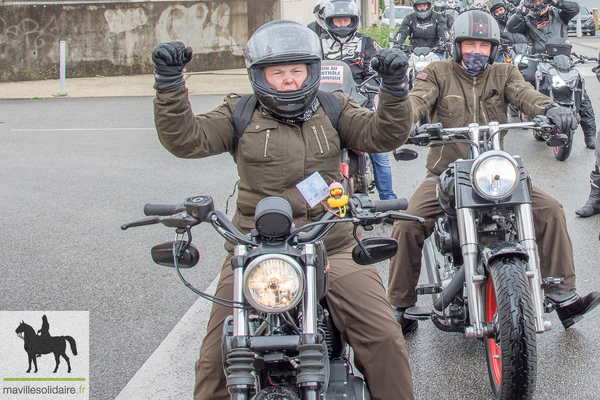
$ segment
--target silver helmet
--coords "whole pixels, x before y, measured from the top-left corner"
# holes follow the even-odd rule
[[[283,20],[276,20],[265,24],[255,31],[246,44],[245,53],[246,66],[252,88],[259,101],[267,110],[281,117],[290,118],[301,115],[313,102],[316,97],[319,87],[321,72],[321,45],[318,37],[313,31],[295,22]],[[266,81],[263,68],[283,64],[307,64],[308,76],[300,89],[292,91],[278,91]]]

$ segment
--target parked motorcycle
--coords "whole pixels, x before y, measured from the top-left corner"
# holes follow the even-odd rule
[[[335,90],[341,90],[355,100],[362,108],[368,104],[369,98],[373,99],[373,107],[376,108],[378,92],[379,88],[375,79],[375,75],[358,85],[354,81],[350,67],[344,61],[330,60],[323,60],[321,66],[321,79],[320,90],[331,92]],[[375,182],[372,162],[368,153],[347,149],[343,149],[341,155],[341,170],[343,175],[342,184],[346,192],[351,194],[356,193],[373,194],[376,185]]]
[[[581,56],[571,52],[571,44],[567,39],[556,38],[548,40],[545,49],[545,53],[536,55],[518,54],[514,57],[514,61],[518,66],[520,70],[527,68],[529,62],[538,62],[535,76],[536,90],[548,96],[554,101],[563,107],[570,108],[579,120],[579,111],[584,92],[585,82],[583,77],[575,67],[579,64],[583,64],[589,61],[597,61],[597,58]],[[555,158],[560,161],[565,161],[570,155],[572,148],[574,129],[568,135],[566,143],[561,146],[554,147]],[[545,134],[534,131],[534,137],[538,140],[547,141],[551,134]],[[516,47],[517,52],[523,51],[523,47]]]
[[[145,205],[144,212],[147,218],[123,225],[121,229],[160,223],[176,230],[176,240],[157,245],[152,248],[152,258],[159,265],[175,267],[180,278],[186,286],[202,297],[233,309],[233,314],[224,323],[222,341],[224,371],[232,400],[278,399],[299,400],[337,399],[367,400],[371,397],[364,381],[352,373],[352,365],[349,360],[349,347],[335,327],[326,302],[328,262],[323,239],[336,223],[352,223],[357,244],[353,251],[353,259],[360,265],[368,265],[391,258],[397,251],[397,242],[389,238],[368,238],[359,240],[357,233],[359,227],[369,230],[386,219],[418,219],[398,212],[407,208],[407,199],[373,200],[367,195],[339,196],[332,190],[332,196],[327,202],[331,208],[320,221],[296,228],[292,222],[292,209],[287,201],[278,197],[268,197],[258,203],[255,213],[255,228],[250,235],[242,234],[225,215],[214,209],[212,198],[207,196],[190,197],[176,205]],[[217,298],[196,289],[182,276],[181,269],[194,267],[199,262],[199,251],[192,243],[191,229],[203,222],[208,223],[227,240],[235,245],[231,266],[234,271],[234,301]]]
[[[551,330],[551,322],[544,319],[544,312],[550,312],[565,302],[553,303],[544,298],[544,289],[550,285],[562,283],[563,279],[549,277],[542,279],[534,231],[531,201],[532,183],[520,157],[511,155],[501,149],[500,131],[510,129],[534,129],[546,134],[556,128],[542,117],[531,122],[507,124],[492,122],[486,127],[474,123],[466,127],[444,129],[441,124],[423,125],[407,143],[436,146],[452,143],[470,143],[470,150],[468,158],[457,160],[441,174],[437,188],[439,204],[445,213],[436,221],[432,235],[425,240],[423,250],[428,283],[417,287],[417,295],[432,295],[432,306],[407,308],[404,318],[431,320],[439,330],[450,332],[464,332],[466,337],[484,340],[489,377],[495,399],[530,399],[535,388],[537,366],[536,351],[536,334]],[[559,135],[547,141],[551,147],[565,139],[567,135]]]

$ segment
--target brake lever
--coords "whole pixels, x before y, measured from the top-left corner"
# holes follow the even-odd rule
[[[384,214],[387,214],[385,218],[388,218],[394,220],[403,220],[407,221],[420,222],[418,223],[423,224],[425,223],[425,219],[421,217],[411,215],[395,211],[389,211]]]

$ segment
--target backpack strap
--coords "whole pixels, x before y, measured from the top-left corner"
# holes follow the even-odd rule
[[[236,105],[232,117],[232,121],[234,126],[233,139],[233,152],[234,162],[236,159],[236,154],[239,141],[252,117],[252,115],[258,103],[257,97],[253,94],[249,95],[244,95]],[[332,93],[319,90],[316,95],[326,114],[329,118],[334,128],[338,130],[339,121],[342,111],[342,107],[336,96]]]
[[[339,125],[339,120],[343,110],[341,105],[338,99],[333,93],[319,90],[317,93],[317,97],[326,114],[329,118],[334,128],[338,131]]]
[[[252,117],[254,111],[258,102],[257,97],[253,94],[252,94],[242,96],[241,100],[237,103],[232,116],[232,121],[234,126],[233,139],[233,152],[234,162],[236,159],[236,154],[239,140],[243,135],[246,128]]]

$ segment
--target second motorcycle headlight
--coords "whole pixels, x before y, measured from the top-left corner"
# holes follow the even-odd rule
[[[505,153],[498,151],[491,151],[486,153],[474,162],[471,171],[471,180],[474,188],[479,195],[484,198],[495,201],[504,199],[510,196],[516,188],[519,182],[519,169],[515,160],[504,155]]]
[[[244,295],[250,304],[257,310],[268,313],[279,313],[287,311],[295,307],[300,301],[304,292],[305,280],[303,271],[299,264],[292,258],[288,256],[271,254],[258,257],[249,264],[244,273],[243,284]]]

